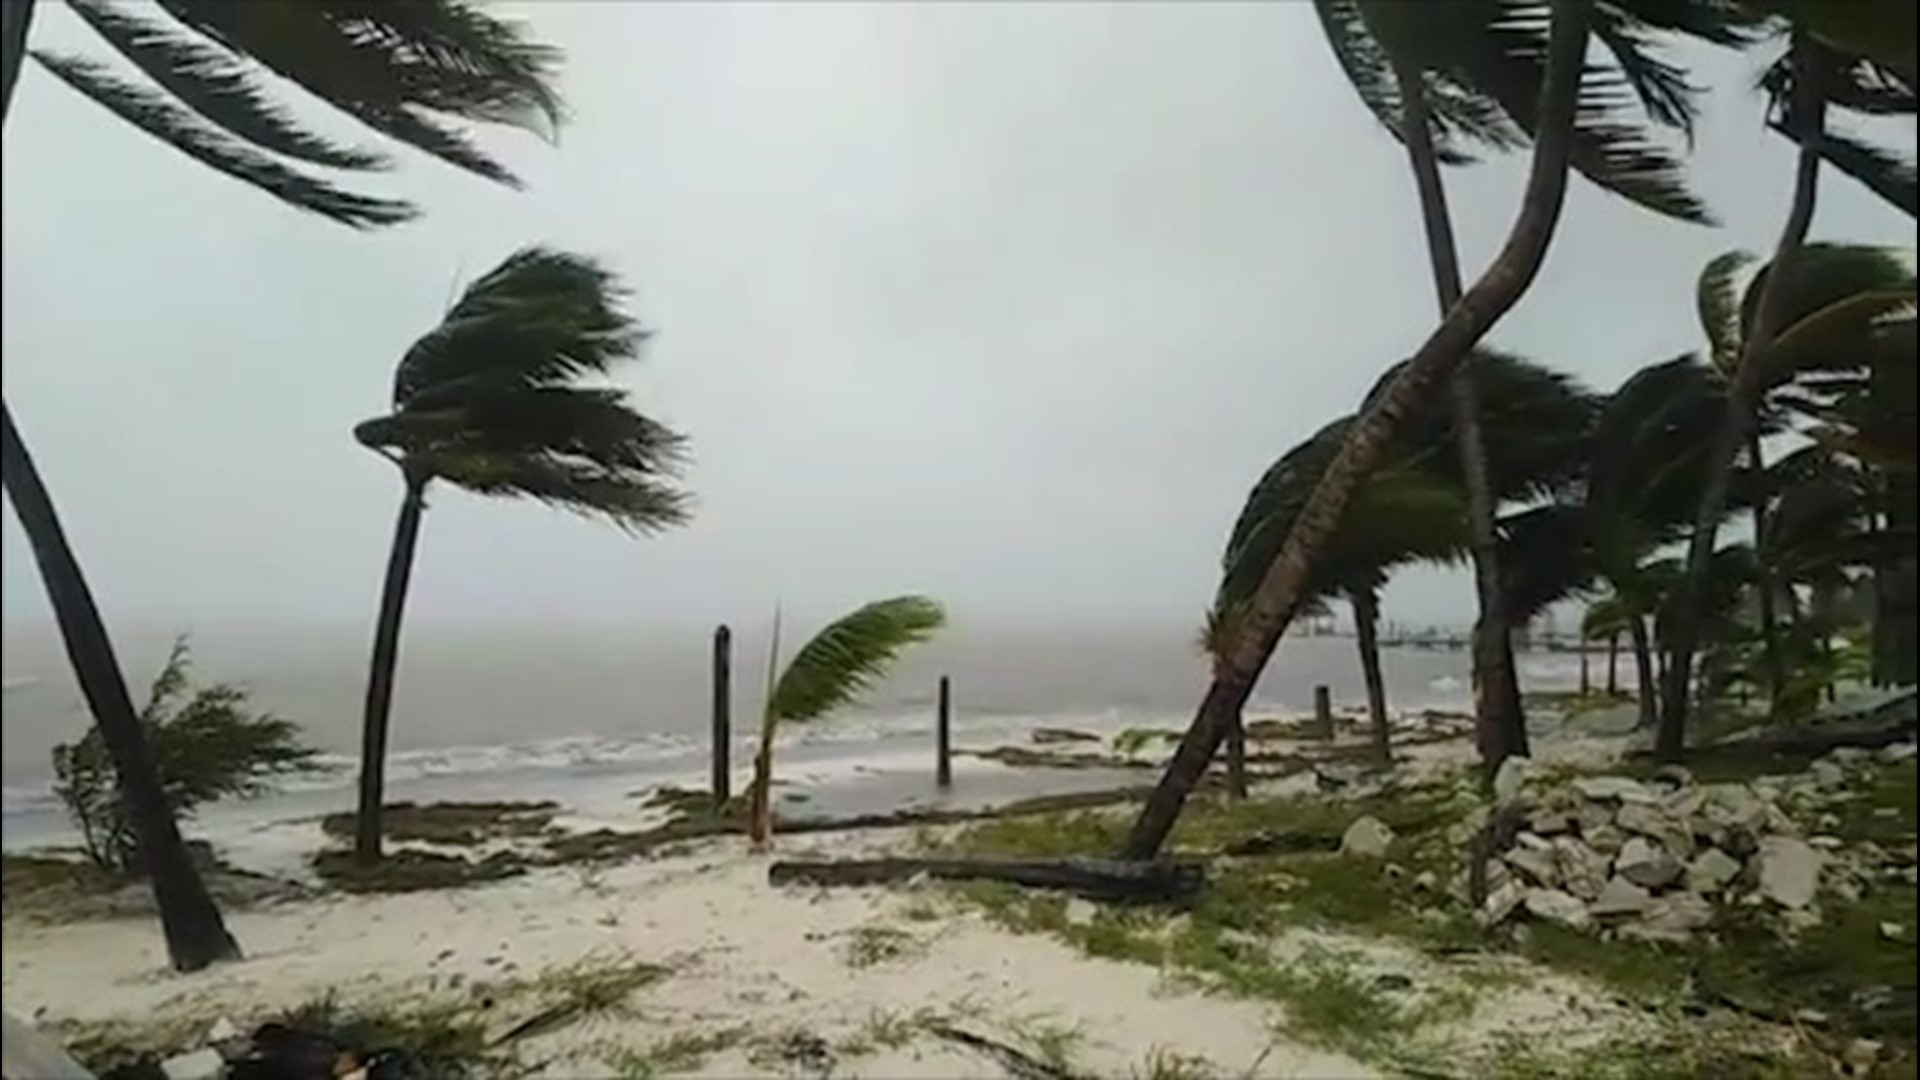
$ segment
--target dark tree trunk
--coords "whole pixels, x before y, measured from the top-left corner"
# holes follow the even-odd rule
[[[1355,623],[1355,636],[1366,693],[1370,720],[1371,744],[1373,762],[1383,766],[1391,763],[1391,746],[1388,708],[1378,638],[1379,603],[1374,589],[1358,589],[1350,594]]]
[[[1784,659],[1779,637],[1778,594],[1778,577],[1773,570],[1765,546],[1767,520],[1769,507],[1764,482],[1765,457],[1757,425],[1749,429],[1747,451],[1749,466],[1755,476],[1756,491],[1751,508],[1754,550],[1756,555],[1758,612],[1763,652],[1763,662],[1769,700],[1777,702],[1786,682]]]
[[[108,751],[155,899],[171,961],[177,971],[194,971],[241,954],[188,854],[102,618],[67,538],[49,493],[3,399],[0,399],[0,476],[33,552],[75,677]],[[0,5],[0,57],[4,57],[4,71],[0,73],[0,118],[4,118],[19,78],[34,0],[8,0]]]
[[[1130,858],[1148,858],[1157,853],[1176,821],[1187,797],[1204,775],[1233,716],[1244,704],[1297,608],[1322,550],[1338,529],[1351,498],[1378,465],[1403,420],[1437,380],[1448,378],[1479,340],[1513,306],[1537,274],[1548,248],[1564,200],[1573,115],[1594,0],[1556,0],[1539,129],[1525,195],[1507,242],[1476,283],[1409,360],[1396,380],[1353,424],[1344,443],[1295,520],[1284,545],[1249,602],[1231,654],[1212,683],[1173,758],[1130,832],[1124,851]]]
[[[1236,800],[1248,798],[1250,789],[1247,771],[1246,737],[1243,713],[1237,710],[1231,719],[1226,739],[1226,757],[1229,795]]]
[[[1670,763],[1684,757],[1694,656],[1701,636],[1702,610],[1720,519],[1728,503],[1734,462],[1746,442],[1766,386],[1761,357],[1778,332],[1780,283],[1808,235],[1817,196],[1825,102],[1821,61],[1813,41],[1796,32],[1792,54],[1795,67],[1795,92],[1788,119],[1803,135],[1790,211],[1761,289],[1753,325],[1746,337],[1727,397],[1725,409],[1710,448],[1711,455],[1687,553],[1685,572],[1672,600],[1666,669],[1655,756]]]
[[[1654,728],[1658,721],[1658,698],[1655,666],[1657,662],[1645,615],[1636,614],[1630,618],[1629,631],[1637,679],[1638,725],[1643,728]]]
[[[1583,635],[1579,640],[1579,694],[1583,699],[1591,696],[1590,650],[1590,641]]]
[[[1618,671],[1619,647],[1619,632],[1610,633],[1608,640],[1606,689],[1609,697],[1616,697],[1620,694]]]
[[[395,528],[375,631],[363,717],[362,755],[355,837],[355,859],[364,866],[377,863],[381,857],[384,772],[403,618],[424,508],[424,493],[429,478],[407,471],[404,497]]]
[[[1490,483],[1478,391],[1471,352],[1449,379],[1450,404],[1466,493],[1478,611],[1473,631],[1472,659],[1477,741],[1489,777],[1509,754],[1527,755],[1526,727],[1512,640],[1512,628],[1500,575],[1495,494]],[[1423,79],[1418,68],[1396,64],[1396,75],[1405,112],[1403,137],[1416,181],[1432,276],[1442,318],[1461,301],[1462,287],[1457,247],[1431,132]]]
[[[78,683],[111,759],[145,870],[153,890],[171,961],[178,971],[195,971],[220,960],[237,959],[241,953],[189,856],[162,787],[155,760],[123,678],[104,623],[66,537],[49,494],[17,430],[8,406],[0,399],[0,473],[33,552]]]

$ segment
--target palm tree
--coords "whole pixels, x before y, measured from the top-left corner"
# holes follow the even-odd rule
[[[1605,693],[1608,698],[1616,698],[1619,693],[1618,664],[1618,648],[1620,636],[1628,630],[1628,615],[1624,604],[1614,597],[1602,597],[1587,606],[1581,625],[1582,643],[1605,639],[1607,643],[1607,661]]]
[[[1367,107],[1406,148],[1417,189],[1438,305],[1442,316],[1461,300],[1461,270],[1439,165],[1468,163],[1462,143],[1504,151],[1524,144],[1537,100],[1537,75],[1513,48],[1514,24],[1539,4],[1493,2],[1450,6],[1446,18],[1398,0],[1314,0],[1335,56]],[[1472,641],[1477,725],[1489,772],[1509,753],[1525,753],[1525,719],[1513,652],[1513,614],[1505,610],[1499,561],[1498,498],[1487,476],[1489,457],[1473,382],[1465,377],[1471,359],[1450,379],[1449,392],[1473,535],[1472,551],[1479,610]],[[1595,11],[1594,34],[1615,58],[1614,89],[1596,77],[1583,106],[1615,113],[1621,87],[1636,93],[1653,121],[1690,130],[1694,116],[1693,91],[1682,74],[1649,48],[1647,30],[1678,28],[1733,43],[1741,39],[1736,21],[1687,18],[1675,27],[1672,5],[1612,4]],[[1680,181],[1678,165],[1628,127],[1593,124],[1591,115],[1577,119],[1572,165],[1599,183],[1667,216],[1704,223],[1709,215]],[[1649,19],[1634,13],[1649,8]]]
[[[132,15],[108,0],[71,0],[65,5],[154,85],[131,82],[87,57],[34,51],[35,60],[60,80],[134,126],[202,163],[302,210],[361,228],[395,224],[417,212],[408,202],[343,190],[303,166],[367,172],[390,167],[386,155],[333,142],[308,130],[276,103],[260,76],[263,70],[288,80],[382,135],[497,182],[516,182],[449,119],[552,131],[562,114],[554,83],[558,51],[528,40],[523,27],[485,15],[461,0],[423,0],[405,5],[371,5],[350,0],[238,4],[214,0],[161,0],[158,18]],[[195,970],[240,953],[190,859],[166,803],[110,638],[47,489],[4,400],[0,399],[5,484],[40,570],[77,681],[108,749],[140,835],[171,961],[179,971]],[[34,0],[5,0],[0,27],[0,117],[10,104],[27,50]]]
[[[1375,472],[1358,491],[1317,569],[1308,593],[1315,602],[1339,595],[1352,605],[1360,664],[1367,693],[1375,762],[1385,764],[1390,760],[1390,726],[1378,643],[1379,595],[1393,566],[1418,561],[1452,561],[1467,550],[1464,498],[1455,487],[1411,465],[1396,462]],[[1242,611],[1338,448],[1352,420],[1343,417],[1277,459],[1251,491],[1234,526],[1222,562],[1222,578],[1212,610],[1220,612]]]
[[[1850,55],[1822,46],[1813,46],[1814,62],[1821,64],[1820,78],[1831,108],[1840,113],[1863,117],[1915,117],[1917,106],[1913,83],[1885,65],[1861,55]],[[1913,160],[1897,151],[1872,144],[1843,130],[1830,128],[1822,132],[1817,149],[1825,163],[1841,171],[1908,216],[1920,215],[1920,203]],[[1770,129],[1799,144],[1804,135],[1786,122],[1780,104],[1793,100],[1795,66],[1790,56],[1771,65],[1760,82],[1774,104],[1767,121]]]
[[[765,850],[772,836],[771,795],[774,739],[781,724],[812,722],[852,703],[890,668],[904,649],[927,640],[946,623],[944,610],[937,602],[916,594],[870,602],[822,629],[798,651],[776,681],[771,677],[778,665],[777,615],[775,635],[769,658],[769,682],[749,796],[748,836],[757,850]]]
[[[632,533],[651,533],[687,520],[688,497],[674,485],[686,441],[681,435],[632,409],[622,389],[582,383],[636,357],[644,335],[620,305],[623,295],[613,274],[587,257],[536,247],[519,250],[467,288],[439,324],[409,346],[395,370],[391,412],[355,426],[355,440],[392,461],[402,477],[404,491],[382,593],[366,694],[355,853],[367,864],[379,859],[384,765],[402,618],[427,490],[436,481],[488,497],[527,498],[613,524]]]
[[[1518,299],[1540,269],[1563,204],[1588,35],[1594,8],[1593,0],[1554,0],[1538,108],[1534,112],[1536,143],[1520,212],[1500,253],[1411,358],[1392,387],[1358,415],[1340,449],[1290,529],[1287,540],[1244,609],[1234,656],[1215,678],[1158,785],[1144,805],[1122,849],[1127,858],[1149,858],[1157,853],[1172,828],[1187,797],[1206,770],[1234,713],[1241,708],[1308,589],[1315,562],[1334,534],[1353,496],[1386,455],[1399,423],[1436,380],[1449,378],[1469,352]]]

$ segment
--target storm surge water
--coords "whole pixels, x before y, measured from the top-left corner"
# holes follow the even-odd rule
[[[391,799],[547,798],[611,812],[635,790],[667,782],[700,782],[706,771],[710,640],[704,632],[621,631],[598,627],[479,628],[424,625],[408,628],[388,775]],[[1133,727],[1185,725],[1208,671],[1187,630],[1100,627],[992,631],[963,626],[911,657],[848,716],[786,732],[782,759],[800,782],[899,770],[930,775],[934,690],[941,673],[954,679],[957,746],[983,748],[1019,741],[1040,726],[1109,733]],[[365,658],[364,630],[252,628],[196,630],[193,639],[197,679],[241,683],[260,707],[296,722],[332,767],[263,799],[211,808],[207,823],[253,821],[351,808]],[[52,631],[13,625],[5,635],[5,840],[8,847],[54,842],[64,830],[51,789],[50,750],[82,733],[87,718]],[[1341,637],[1287,641],[1260,685],[1250,716],[1296,715],[1310,709],[1314,685],[1327,684],[1342,707],[1364,700],[1353,642]],[[1468,703],[1466,655],[1441,650],[1389,650],[1383,662],[1395,711],[1464,708]],[[735,722],[738,764],[758,710],[765,642],[748,627],[736,633]],[[170,632],[123,633],[122,654],[137,692],[164,657]],[[1571,657],[1537,656],[1528,675],[1535,686],[1569,684]]]

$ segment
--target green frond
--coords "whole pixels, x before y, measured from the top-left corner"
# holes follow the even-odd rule
[[[1505,515],[1499,519],[1499,566],[1509,617],[1517,621],[1534,618],[1550,607],[1583,592],[1592,586],[1597,570],[1584,508],[1567,504],[1550,504]]]
[[[585,517],[604,520],[634,534],[653,533],[686,523],[691,515],[690,496],[666,483],[658,474],[604,468],[589,462],[543,454],[494,453],[485,451],[451,450],[418,452],[407,455],[407,466],[483,497],[526,498]]]
[[[802,722],[816,719],[852,703],[887,671],[906,648],[925,641],[946,623],[943,607],[924,596],[906,595],[869,603],[821,630],[794,655],[775,685],[766,707],[769,717],[781,722]]]
[[[1774,298],[1776,327],[1789,328],[1821,310],[1863,294],[1910,292],[1915,286],[1914,272],[1897,251],[1883,247],[1868,245],[1813,243],[1801,247],[1786,267],[1786,277]],[[1770,264],[1760,269],[1751,279],[1741,303],[1742,337],[1750,333],[1774,266]]]
[[[260,149],[312,164],[348,170],[384,169],[390,161],[379,153],[340,145],[298,126],[252,77],[244,64],[231,54],[150,21],[134,17],[101,0],[68,0],[67,5],[110,45],[176,100],[233,136]]]
[[[1622,599],[1615,594],[1596,599],[1586,609],[1581,623],[1583,636],[1590,640],[1602,639],[1626,632],[1633,615]]]
[[[1744,251],[1733,250],[1714,257],[1701,272],[1697,287],[1697,309],[1702,328],[1709,344],[1712,364],[1725,375],[1731,376],[1739,364],[1744,340],[1741,319],[1741,292],[1737,279],[1758,257]]]
[[[1657,51],[1656,30],[1633,17],[1618,4],[1596,5],[1593,21],[1593,33],[1610,54],[1621,75],[1654,122],[1683,132],[1691,146],[1698,109],[1699,88],[1692,84],[1685,69],[1664,59]]]
[[[1314,7],[1329,45],[1349,84],[1379,123],[1397,138],[1403,130],[1403,103],[1391,60],[1369,31],[1361,7],[1363,0],[1314,0]]]
[[[290,80],[374,130],[470,172],[504,184],[518,185],[512,173],[477,148],[467,133],[439,121],[436,117],[516,126],[547,134],[562,116],[554,80],[558,51],[528,40],[523,26],[487,15],[465,0],[409,0],[408,4],[367,0],[254,0],[159,0],[161,7],[180,22]]]
[[[1769,384],[1791,377],[1798,371],[1833,366],[1854,367],[1863,360],[1860,343],[1871,336],[1877,326],[1894,319],[1914,319],[1917,292],[1910,286],[1902,289],[1858,293],[1806,315],[1780,332],[1766,349],[1761,360]]]
[[[1920,186],[1916,183],[1915,162],[1893,151],[1882,149],[1829,127],[1822,133],[1820,152],[1822,160],[1868,189],[1890,205],[1912,217],[1920,216]],[[1798,134],[1775,120],[1770,128],[1798,142]]]
[[[1692,525],[1713,435],[1725,409],[1725,383],[1695,356],[1687,355],[1637,371],[1604,403],[1595,421],[1585,503],[1598,520],[1631,524],[1652,538],[1665,538]]]
[[[589,257],[533,246],[512,254],[499,266],[467,287],[440,324],[409,347],[396,372],[394,403],[404,405],[426,388],[472,378],[517,385],[551,384],[606,371],[616,363],[635,358],[645,335],[620,305],[626,296],[611,271]]]
[[[162,95],[121,80],[88,59],[36,51],[31,54],[35,60],[64,83],[136,127],[207,166],[243,182],[293,206],[357,228],[396,224],[416,217],[417,210],[407,202],[364,196],[349,192],[288,167],[200,120]]]
[[[404,453],[436,450],[481,452],[488,454],[536,454],[584,460],[606,470],[670,476],[685,462],[686,439],[659,422],[633,411],[623,390],[602,387],[506,386],[469,379],[453,385],[431,387],[414,397],[403,410],[359,425],[355,434],[363,444]]]

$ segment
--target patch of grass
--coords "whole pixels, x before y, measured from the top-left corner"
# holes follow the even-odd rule
[[[1825,1074],[1827,1069],[1810,1060],[1798,1061],[1743,1039],[1693,1028],[1678,1038],[1620,1038],[1571,1050],[1518,1036],[1503,1038],[1477,1075],[1492,1080],[1637,1080],[1783,1080]]]
[[[289,1011],[280,1021],[297,1031],[324,1032],[343,1043],[369,1050],[398,1050],[412,1063],[414,1073],[422,1077],[453,1078],[512,1075],[516,1063],[510,1051],[489,1038],[485,1019],[470,1004],[419,1003],[393,1008],[346,1007],[330,996]]]
[[[313,870],[329,886],[351,893],[392,893],[453,888],[501,880],[524,874],[530,865],[523,856],[510,852],[499,852],[477,860],[462,856],[407,849],[390,850],[375,866],[364,867],[356,861],[351,851],[332,849],[319,852],[312,859]]]
[[[1006,1019],[1000,1025],[1009,1038],[1010,1043],[1030,1055],[1056,1074],[1073,1075],[1079,1072],[1074,1063],[1075,1056],[1085,1048],[1089,1039],[1084,1029],[1077,1021],[1066,1021],[1046,1012]]]
[[[497,999],[531,998],[541,1005],[499,1036],[503,1044],[548,1033],[585,1020],[627,1015],[632,994],[671,975],[671,968],[623,956],[614,958],[591,957],[529,977],[507,981],[487,987]]]
[[[1134,727],[1122,730],[1114,736],[1112,746],[1115,753],[1124,757],[1132,757],[1155,745],[1170,745],[1178,742],[1184,734],[1179,730]]]
[[[416,842],[445,846],[470,847],[496,840],[536,837],[547,833],[559,806],[551,801],[535,802],[501,801],[497,802],[440,802],[422,805],[409,802],[388,804],[381,815],[383,838],[393,842]],[[335,839],[350,840],[355,832],[357,813],[343,812],[326,815],[320,824],[324,833]]]
[[[1211,1061],[1203,1057],[1180,1054],[1167,1048],[1156,1046],[1150,1050],[1141,1064],[1130,1070],[1131,1080],[1212,1080],[1218,1075],[1218,1071]]]
[[[898,1050],[913,1042],[928,1023],[938,1018],[937,1012],[928,1008],[923,1008],[911,1014],[882,1009],[871,1010],[865,1022],[853,1033],[840,1041],[836,1048],[841,1056],[849,1058],[865,1057],[883,1050]]]
[[[1841,818],[1841,825],[1832,831],[1850,841],[1872,841],[1885,844],[1912,843],[1920,825],[1920,772],[1914,759],[1891,765],[1877,765],[1868,771],[1863,782],[1854,788],[1845,799],[1829,808]]]
[[[1157,762],[1133,758],[1121,753],[1109,755],[1042,749],[1024,746],[1001,746],[988,749],[956,750],[955,755],[991,761],[1013,768],[1049,768],[1075,770],[1098,769],[1148,769],[1157,767]]]
[[[893,927],[875,924],[858,927],[849,933],[842,956],[849,967],[863,969],[895,961],[914,954],[919,950],[920,943],[912,935]]]
[[[738,1026],[711,1030],[675,1032],[639,1047],[624,1048],[606,1056],[607,1064],[616,1070],[624,1080],[649,1080],[674,1074],[694,1072],[702,1068],[711,1057],[739,1045],[749,1032],[747,1028]]]

